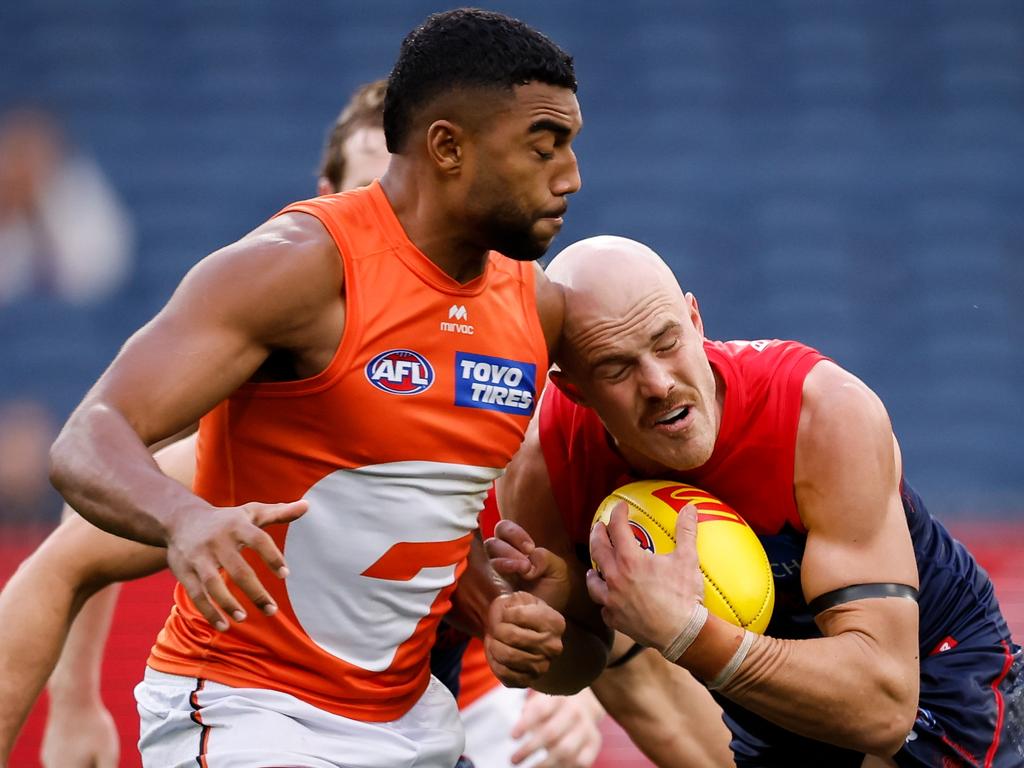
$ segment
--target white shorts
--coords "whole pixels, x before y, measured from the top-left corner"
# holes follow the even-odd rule
[[[527,696],[527,689],[511,689],[499,684],[461,711],[462,718],[466,733],[465,755],[469,757],[478,768],[529,768],[542,760],[547,754],[542,750],[517,766],[512,766],[510,759],[520,742],[511,738],[510,731],[520,718]]]
[[[262,689],[234,688],[209,681],[167,674],[147,668],[144,681],[134,689],[141,721],[139,748],[145,768],[234,768],[452,768],[463,750],[464,736],[454,699],[446,688],[432,676],[426,692],[408,713],[395,721],[378,723],[364,722],[328,713],[285,693]]]

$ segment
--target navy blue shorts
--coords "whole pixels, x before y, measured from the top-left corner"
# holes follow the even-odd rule
[[[900,768],[977,766],[987,768],[1019,768],[1024,765],[1024,655],[1019,648],[1002,641],[999,648],[980,648],[958,646],[937,652],[921,660],[921,690],[917,718],[904,746],[894,758]]]
[[[463,656],[469,640],[468,635],[452,627],[442,619],[438,626],[435,643],[431,651],[430,660],[431,674],[447,687],[454,697],[458,697],[460,689],[460,680]]]
[[[962,644],[927,656],[922,660],[918,718],[903,747],[893,758],[900,768],[1021,768],[1024,764],[1024,656],[1018,646],[999,641],[984,647]],[[792,734],[740,708],[734,703],[716,695],[725,712],[724,720],[733,734],[732,747],[737,768],[797,768],[819,766],[834,768],[860,768],[864,755]]]

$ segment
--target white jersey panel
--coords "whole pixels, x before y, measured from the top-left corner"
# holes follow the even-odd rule
[[[349,663],[375,673],[388,669],[398,647],[411,636],[420,620],[427,615],[439,592],[453,583],[457,564],[416,564],[416,551],[402,545],[453,542],[475,529],[484,496],[502,470],[453,464],[413,461],[340,469],[323,478],[304,495],[310,506],[307,513],[287,526],[285,553],[290,572],[285,584],[292,608],[305,633],[323,650]],[[414,559],[406,564],[408,573],[400,578],[378,578],[362,574],[390,554]]]

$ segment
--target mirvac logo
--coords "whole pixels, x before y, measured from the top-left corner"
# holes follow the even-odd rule
[[[448,311],[448,321],[440,321],[440,330],[451,333],[473,335],[475,331],[474,326],[469,323],[468,312],[465,305],[459,305],[453,304]]]
[[[381,390],[397,395],[412,395],[427,391],[434,381],[434,372],[427,359],[415,351],[404,349],[398,349],[381,353],[371,359],[365,368],[365,375],[370,383]]]
[[[456,352],[456,378],[455,405],[491,410],[518,415],[532,415],[536,396],[536,365],[528,363],[483,355]]]

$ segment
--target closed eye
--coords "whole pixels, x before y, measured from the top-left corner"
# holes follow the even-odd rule
[[[627,374],[630,366],[627,364],[621,364],[619,365],[610,365],[603,366],[595,372],[596,377],[612,382],[617,382],[623,380]]]
[[[656,348],[656,353],[663,353],[671,351],[678,345],[678,338],[673,338],[670,342]]]

